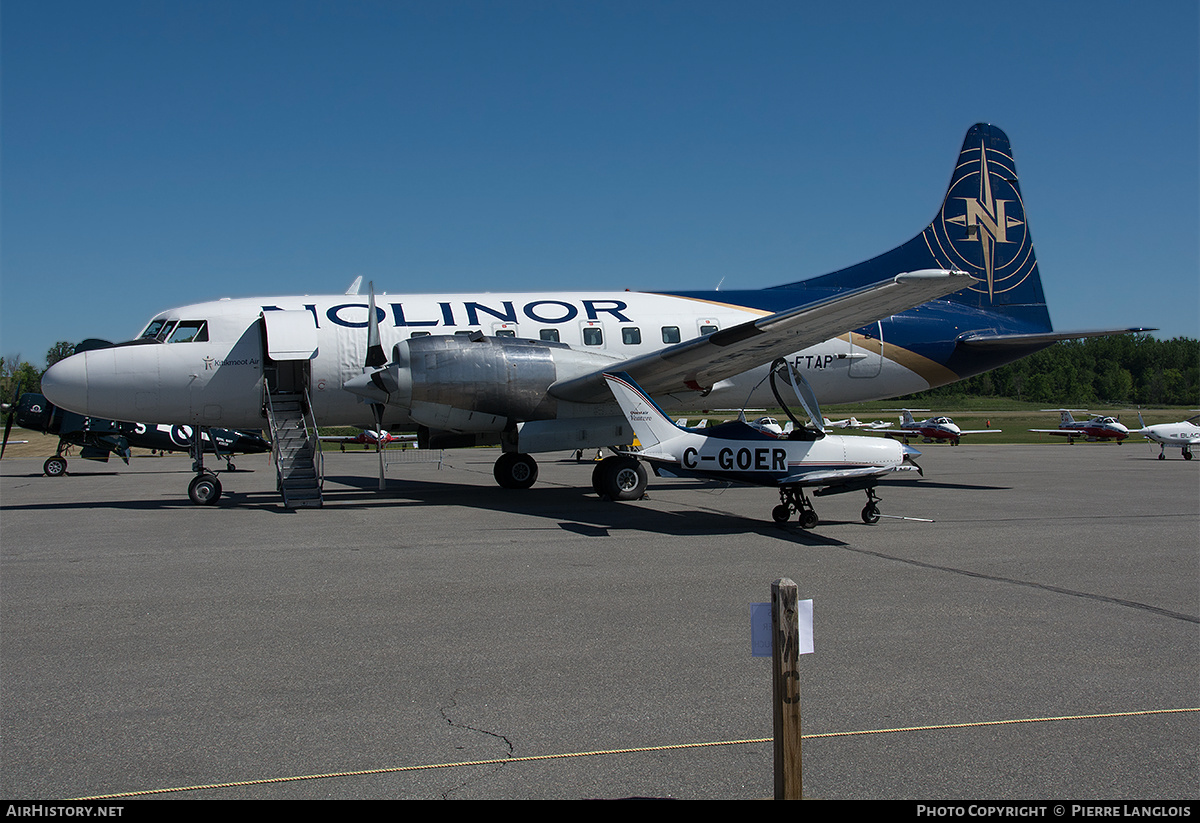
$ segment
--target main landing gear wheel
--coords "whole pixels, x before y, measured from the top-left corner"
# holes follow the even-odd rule
[[[644,466],[637,458],[622,455],[607,457],[595,466],[592,479],[593,488],[600,497],[618,501],[636,500],[643,497],[648,483],[648,475]]]
[[[1183,451],[1182,453],[1185,460],[1191,460],[1193,457],[1193,453],[1190,451]]]
[[[67,465],[67,461],[63,458],[59,456],[54,456],[49,458],[44,462],[43,469],[45,475],[51,477],[58,477],[66,474]]]
[[[527,454],[517,453],[503,453],[495,463],[493,473],[497,482],[501,487],[511,489],[525,489],[531,487],[536,481],[538,474],[537,464],[533,457]]]
[[[196,476],[189,485],[188,494],[193,503],[197,505],[212,505],[220,498],[222,491],[222,486],[216,475],[205,473]]]
[[[777,524],[782,525],[788,521],[792,512],[799,513],[798,525],[803,529],[810,530],[818,525],[819,519],[809,499],[804,493],[802,488],[793,486],[786,486],[779,489],[781,503],[772,509],[772,518]]]

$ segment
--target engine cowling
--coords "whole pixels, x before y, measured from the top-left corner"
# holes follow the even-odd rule
[[[371,399],[406,408],[410,419],[431,429],[449,432],[499,432],[511,427],[510,421],[554,419],[558,401],[548,393],[549,387],[560,380],[578,377],[617,362],[608,356],[575,350],[564,344],[528,339],[457,335],[417,337],[395,344],[390,362],[385,368],[345,384],[348,390],[365,395],[368,379],[375,392]]]

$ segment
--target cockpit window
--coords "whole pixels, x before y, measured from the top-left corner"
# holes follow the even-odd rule
[[[166,342],[171,343],[208,342],[207,321],[180,321]]]
[[[163,331],[168,322],[166,319],[157,318],[152,320],[140,336],[139,339],[157,339]]]

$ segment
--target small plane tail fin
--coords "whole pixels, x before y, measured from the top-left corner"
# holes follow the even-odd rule
[[[1065,427],[1069,424],[1076,422],[1072,414],[1072,411],[1080,411],[1082,410],[1060,409],[1050,410],[1049,408],[1047,411],[1058,411],[1060,414],[1060,427]]]
[[[671,419],[637,384],[626,372],[605,373],[605,378],[623,413],[630,423],[638,440],[644,449],[650,447],[677,436],[682,430]]]

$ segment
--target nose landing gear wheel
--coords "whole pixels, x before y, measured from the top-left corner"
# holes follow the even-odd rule
[[[876,524],[880,518],[880,512],[877,504],[880,498],[875,495],[873,487],[866,489],[867,499],[867,503],[862,510],[861,515],[862,521],[867,524]]]
[[[188,494],[193,503],[197,505],[212,505],[220,498],[222,491],[221,483],[215,475],[207,474],[199,474],[189,484]]]

